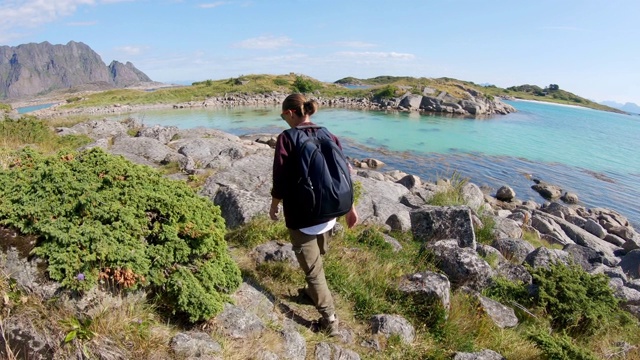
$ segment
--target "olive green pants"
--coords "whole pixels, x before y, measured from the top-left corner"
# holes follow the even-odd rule
[[[328,244],[330,237],[330,230],[320,235],[308,235],[298,230],[289,229],[291,240],[293,250],[301,267],[305,274],[305,279],[307,283],[307,294],[311,297],[316,308],[324,318],[328,318],[335,313],[334,302],[326,281],[322,258],[328,248]]]

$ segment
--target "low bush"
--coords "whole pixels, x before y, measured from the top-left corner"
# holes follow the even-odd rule
[[[238,287],[241,281],[239,269],[228,253],[224,238],[225,226],[218,207],[196,193],[185,184],[164,178],[160,173],[148,167],[133,164],[121,157],[112,156],[97,148],[82,152],[61,152],[54,156],[45,156],[27,148],[13,154],[6,169],[0,171],[0,224],[17,228],[21,233],[38,235],[40,239],[33,253],[47,261],[49,276],[72,290],[85,291],[100,283],[111,284],[123,290],[145,287],[157,295],[172,313],[186,314],[191,322],[206,319],[220,312],[227,295]]]
[[[526,306],[533,307],[534,311],[546,315],[552,328],[558,331],[562,330],[573,336],[587,336],[592,335],[606,326],[617,323],[623,325],[630,319],[618,308],[618,302],[608,284],[608,278],[602,274],[596,275],[589,274],[576,264],[566,265],[557,262],[548,267],[528,268],[533,278],[533,287],[534,291],[530,292],[526,284],[511,282],[499,279],[493,282],[492,286],[484,291],[485,295],[507,304],[514,302]]]
[[[84,135],[73,135],[59,136],[42,120],[29,116],[24,116],[19,119],[15,120],[7,118],[0,122],[0,146],[11,149],[21,147],[26,145],[33,146],[44,152],[54,152],[60,149],[75,149],[92,141],[90,138]]]
[[[292,86],[292,90],[295,92],[304,93],[311,93],[321,88],[320,83],[309,78],[305,78],[301,76],[297,76]]]
[[[535,329],[529,332],[528,337],[531,340],[540,348],[549,360],[597,360],[598,358],[587,349],[574,343],[573,339],[565,334],[561,333],[551,333],[542,329]]]

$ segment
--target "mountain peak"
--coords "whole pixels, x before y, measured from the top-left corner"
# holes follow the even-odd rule
[[[41,43],[32,43],[19,45],[15,47],[0,46],[0,79],[5,79],[0,85],[0,99],[6,98],[11,99],[26,98],[48,93],[55,90],[71,88],[86,85],[93,85],[101,89],[123,87],[151,81],[149,77],[138,69],[131,63],[122,64],[116,61],[107,67],[99,55],[83,42],[70,41],[65,45],[53,45],[46,41]]]

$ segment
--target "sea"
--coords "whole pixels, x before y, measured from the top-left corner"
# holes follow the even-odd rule
[[[546,201],[532,188],[534,178],[560,186],[563,190],[577,194],[582,205],[589,208],[602,207],[615,210],[629,219],[637,230],[640,226],[640,153],[640,117],[576,107],[529,101],[506,101],[517,109],[515,113],[478,118],[388,111],[373,111],[321,108],[312,118],[313,122],[327,127],[340,138],[346,155],[354,159],[375,158],[387,164],[380,171],[400,170],[428,181],[457,176],[489,189],[492,195],[500,186],[507,185],[514,189],[519,200]],[[280,106],[268,107],[239,107],[219,109],[187,109],[151,110],[132,114],[146,125],[176,126],[183,129],[202,127],[214,128],[237,135],[258,134],[278,134],[287,127],[286,123],[279,118]]]

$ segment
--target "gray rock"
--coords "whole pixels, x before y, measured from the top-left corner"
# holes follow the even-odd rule
[[[426,206],[412,211],[410,213],[412,232],[415,240],[426,242],[431,242],[444,239],[457,239],[458,243],[461,247],[468,247],[475,250],[476,242],[470,210],[467,206],[449,207]]]
[[[552,264],[559,262],[564,264],[568,264],[569,254],[564,251],[560,250],[550,249],[543,247],[539,247],[532,252],[526,257],[525,262],[534,268],[543,267],[547,268]]]
[[[507,186],[502,186],[497,190],[496,194],[496,198],[501,201],[511,202],[516,196],[515,192],[511,187]]]
[[[410,219],[404,212],[400,214],[395,213],[390,215],[384,223],[389,226],[390,229],[395,231],[406,232],[411,230],[411,224]]]
[[[640,305],[640,291],[635,289],[624,286],[618,286],[614,292],[614,296],[620,300],[624,305]]]
[[[468,353],[456,352],[452,360],[507,360],[503,356],[496,352],[492,350],[485,349],[479,352],[473,353]]]
[[[207,333],[192,331],[190,332],[181,332],[175,335],[171,340],[171,349],[179,356],[187,358],[199,358],[211,355],[221,354],[222,350],[221,345],[213,339]]]
[[[503,254],[495,248],[491,246],[479,243],[476,248],[476,252],[492,266],[492,268],[496,268],[500,264],[507,261]]]
[[[269,351],[262,351],[256,355],[255,360],[279,360],[279,359],[278,355]]]
[[[560,187],[540,181],[535,184],[531,188],[539,193],[543,197],[550,200],[559,198],[562,194],[562,190]]]
[[[137,136],[140,137],[146,137],[154,139],[165,145],[172,141],[179,131],[177,127],[173,126],[165,127],[157,125],[151,127],[145,127],[139,130]]]
[[[411,344],[415,337],[415,329],[407,320],[400,316],[395,315],[380,314],[382,315],[374,315],[371,319],[372,334],[382,334],[388,337],[394,335],[398,335],[403,342],[407,344]]]
[[[522,238],[523,235],[521,226],[515,221],[507,218],[497,217],[493,217],[495,223],[493,232],[495,237],[499,239],[502,238]]]
[[[619,265],[627,275],[631,278],[635,279],[640,278],[640,249],[636,249],[631,251],[624,256],[620,262]]]
[[[51,299],[57,293],[61,286],[57,283],[50,280],[39,268],[44,265],[44,261],[36,257],[29,259],[29,252],[33,247],[32,245],[20,244],[20,242],[31,242],[35,245],[36,238],[31,236],[22,236],[13,232],[12,230],[7,230],[0,227],[0,230],[3,234],[2,239],[7,249],[1,262],[3,274],[16,281],[20,288],[28,292],[33,293],[45,299]],[[26,251],[26,253],[22,253],[9,243],[10,240],[17,241],[15,245]]]
[[[497,275],[502,277],[513,282],[521,282],[524,284],[532,284],[532,276],[523,265],[519,264],[514,264],[509,262],[505,262],[499,264],[495,271]]]
[[[351,350],[343,348],[335,344],[330,344],[323,342],[321,342],[316,345],[315,352],[315,360],[360,360],[360,356],[355,352]]]
[[[546,235],[545,239],[546,238],[551,240],[555,243],[563,245],[574,243],[564,232],[560,226],[553,220],[542,215],[538,212],[534,212],[533,216],[532,214],[531,227],[535,229],[540,232],[541,235]]]
[[[292,243],[284,243],[274,240],[257,246],[251,251],[250,256],[255,259],[257,264],[274,261],[286,262],[295,267],[299,267],[297,259],[292,249]]]
[[[420,196],[413,193],[408,193],[410,194],[403,195],[400,200],[400,203],[412,209],[416,209],[426,205],[427,204],[425,200],[421,197]]]
[[[412,190],[421,186],[422,185],[421,181],[419,177],[414,175],[406,175],[406,176],[397,181],[396,182],[406,187],[407,189]]]
[[[429,304],[436,301],[447,311],[450,307],[450,283],[447,277],[441,274],[427,271],[413,274],[403,277],[397,289],[402,293],[413,298],[417,302],[421,304]]]
[[[379,181],[385,181],[385,176],[381,173],[379,171],[367,170],[358,170],[356,173],[359,177],[371,179]]]
[[[225,303],[223,311],[215,317],[215,322],[219,324],[223,334],[233,339],[243,339],[260,334],[266,329],[265,325],[256,315],[241,308],[227,303]]]
[[[565,218],[568,222],[579,227],[584,229],[586,225],[587,219],[584,218],[578,215],[566,215]]]
[[[524,261],[528,254],[535,250],[535,247],[528,242],[524,240],[516,238],[501,238],[493,241],[492,246],[496,249],[507,259],[515,263],[520,264]]]
[[[565,192],[565,193],[561,198],[561,200],[568,204],[577,204],[579,201],[578,195],[574,193],[569,192]]]
[[[69,129],[76,134],[83,134],[88,136],[95,140],[99,139],[116,137],[128,134],[127,133],[127,127],[118,121],[103,119],[101,120],[94,120],[74,125]]]
[[[473,209],[479,209],[484,203],[484,195],[480,188],[476,184],[470,183],[466,183],[461,190],[461,194],[464,201],[466,205]]]
[[[403,247],[400,242],[391,236],[383,233],[382,235],[385,242],[391,245],[393,249],[394,252],[397,252],[403,249]]]
[[[236,306],[250,312],[267,321],[276,321],[277,317],[274,311],[275,306],[273,300],[266,295],[252,284],[245,282],[243,282],[240,286],[231,296]]]
[[[49,338],[46,333],[36,327],[30,320],[17,316],[10,316],[3,319],[4,335],[0,341],[3,346],[8,346],[14,354],[19,355],[18,360],[23,358],[27,360],[26,354],[28,354],[28,360],[48,360],[54,358],[54,350],[59,344],[54,340]],[[2,353],[5,353],[4,348]]]
[[[624,245],[626,242],[625,240],[615,235],[607,233],[604,238],[603,240],[604,240],[616,246],[621,247],[624,249]],[[625,249],[625,251],[631,251],[626,249]]]
[[[160,163],[170,154],[175,152],[174,150],[158,141],[154,139],[143,137],[134,138],[127,136],[120,136],[115,138],[113,144],[110,149],[111,153],[125,156],[129,155],[133,155],[141,157],[156,164]]]
[[[214,203],[219,206],[221,210],[221,214],[225,221],[227,228],[232,229],[242,225],[248,222],[256,216],[262,214],[267,214],[270,206],[269,198],[247,190],[243,190],[232,187],[222,186],[218,186],[212,199]],[[209,178],[200,193],[206,195],[213,187]]]
[[[385,225],[392,215],[396,215],[400,220],[402,224],[411,223],[409,219],[409,212],[410,208],[400,203],[402,196],[409,194],[409,190],[401,184],[385,181],[380,181],[364,178],[354,175],[352,181],[358,181],[362,184],[363,192],[356,207],[362,224],[368,224]]]
[[[414,110],[418,110],[420,107],[422,100],[422,96],[420,95],[408,94],[401,99],[399,106],[410,109]]]
[[[604,259],[602,255],[590,248],[583,246],[575,244],[568,244],[562,249],[570,255],[573,262],[578,265],[583,269],[588,272],[592,270],[596,266],[603,263]]]
[[[607,258],[614,258],[615,256],[614,251],[619,249],[611,244],[572,224],[556,216],[550,214],[546,214],[538,211],[534,211],[534,215],[541,215],[552,220],[559,225],[566,235],[577,244],[588,247],[602,254]]]
[[[589,217],[584,225],[584,229],[595,236],[604,240],[607,234],[606,230],[598,223],[592,219],[590,218]]]
[[[628,282],[628,278],[620,266],[612,267],[607,266],[603,264],[599,264],[595,263],[593,267],[589,272],[589,273],[594,275],[599,274],[603,274],[610,278],[618,278],[622,280],[625,285],[640,291],[640,282],[636,285],[639,285],[636,287],[633,282]]]
[[[445,273],[454,287],[467,286],[479,292],[488,285],[494,273],[492,268],[484,259],[480,258],[474,249],[466,247],[460,248],[456,240],[441,240],[427,245],[427,249],[434,253],[439,269]]]
[[[306,356],[307,347],[305,338],[298,332],[290,329],[286,329],[281,332],[284,341],[283,350],[283,358],[293,360],[304,360]]]
[[[476,295],[483,309],[496,325],[501,328],[509,328],[517,326],[518,320],[513,309],[502,304],[494,300],[481,295]]]

